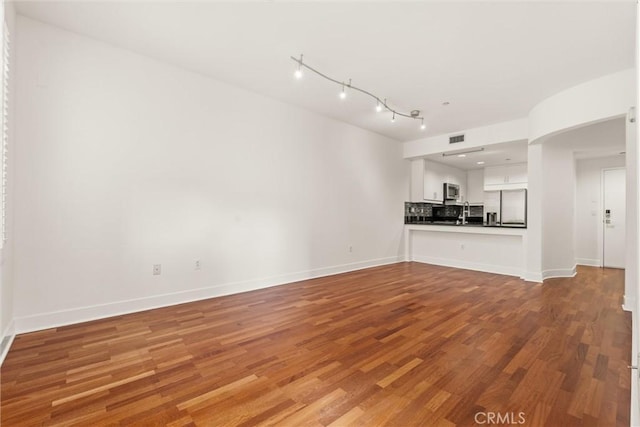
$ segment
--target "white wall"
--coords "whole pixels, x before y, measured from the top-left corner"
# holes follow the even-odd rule
[[[574,244],[575,210],[575,169],[573,151],[557,141],[553,138],[542,145],[542,196],[541,200],[542,226],[542,272],[543,278],[571,276],[575,273],[576,260]]]
[[[5,346],[0,345],[0,362],[4,359],[14,334],[14,326],[13,322],[14,312],[14,295],[13,262],[14,257],[13,250],[14,235],[13,230],[13,202],[14,198],[13,183],[15,158],[13,154],[15,149],[14,126],[8,125],[8,157],[7,170],[8,178],[7,182],[6,223],[7,240],[0,252],[0,340]],[[15,11],[12,3],[4,3],[5,19],[11,37],[15,40]],[[15,71],[11,70],[9,88],[9,121],[11,124],[14,116],[15,95]],[[15,41],[10,51],[10,64],[15,64],[16,58]]]
[[[576,208],[575,212],[576,218],[575,234],[576,262],[583,265],[602,266],[602,173],[603,169],[625,166],[625,155],[614,156],[586,159],[577,159],[576,164]]]
[[[15,312],[17,329],[24,331],[182,301],[235,292],[399,260],[402,256],[403,204],[409,192],[409,168],[396,141],[80,36],[21,17],[17,18],[18,35],[17,130],[15,248]],[[154,263],[162,263],[162,276],[151,276]],[[202,261],[202,270],[193,270],[196,258]]]
[[[525,279],[529,281],[542,282],[543,280],[542,270],[543,236],[543,191],[544,186],[543,149],[542,144],[533,144],[528,146],[527,165],[528,170],[527,197],[527,235],[524,243],[525,247]]]
[[[627,120],[627,152],[626,201],[628,206],[630,201],[635,208],[634,212],[627,212],[627,233],[634,228],[636,233],[627,240],[627,257],[625,275],[625,300],[624,309],[632,311],[632,334],[631,365],[638,365],[638,338],[640,334],[638,330],[638,312],[640,301],[638,297],[640,282],[638,263],[638,257],[639,249],[638,244],[640,228],[638,210],[640,203],[639,177],[640,159],[638,150],[639,138],[637,120],[632,127]],[[636,117],[640,107],[640,54],[640,4],[636,4],[636,18],[635,71],[634,75],[635,79],[634,102]],[[639,380],[637,376],[631,383],[630,425],[640,425],[640,405],[638,391]],[[635,256],[634,260],[630,262],[630,256]],[[629,147],[634,147],[630,154]],[[628,253],[631,247],[632,253]],[[632,264],[633,268],[629,269]]]
[[[635,101],[635,69],[629,69],[607,75],[569,88],[542,101],[532,109],[529,115],[529,122],[528,126],[530,142],[564,131],[611,118],[624,116],[630,106],[634,105]]]
[[[403,156],[409,159],[452,150],[449,140],[449,136],[463,134],[465,135],[465,141],[460,143],[455,143],[455,149],[460,150],[500,143],[526,140],[528,133],[528,123],[527,118],[520,119],[474,128],[463,130],[449,134],[439,135],[427,138],[423,138],[403,143]]]
[[[626,199],[627,207],[631,206],[632,210],[627,212],[627,233],[633,230],[627,242],[627,253],[625,277],[625,310],[633,310],[633,328],[632,355],[637,355],[638,339],[640,335],[638,328],[638,311],[637,306],[640,302],[638,295],[640,291],[640,268],[638,264],[640,232],[640,152],[639,148],[640,142],[640,134],[638,130],[638,119],[640,115],[640,4],[636,4],[636,19],[635,70],[634,74],[635,90],[633,96],[633,106],[629,110],[625,120],[626,140],[626,166],[627,170],[626,183]],[[639,421],[640,414],[638,408],[637,388],[638,382],[634,380],[632,388],[632,411],[631,422]],[[632,357],[632,363],[638,364],[638,358]],[[627,304],[627,297],[630,297],[631,304]]]
[[[625,301],[624,306],[625,310],[630,310],[635,306],[637,297],[638,277],[639,266],[638,265],[639,244],[638,233],[638,209],[639,205],[638,200],[639,193],[637,160],[638,162],[638,128],[637,119],[631,123],[631,107],[629,113],[625,118],[625,139],[626,163],[625,161],[626,173],[625,179],[626,189],[625,199],[626,207],[626,232],[627,236],[625,248],[626,252],[625,261]]]

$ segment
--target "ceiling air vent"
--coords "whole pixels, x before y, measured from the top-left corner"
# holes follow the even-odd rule
[[[449,143],[451,144],[455,143],[464,142],[464,134],[459,135],[451,136],[449,138]]]

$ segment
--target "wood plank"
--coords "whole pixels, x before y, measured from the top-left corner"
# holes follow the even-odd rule
[[[181,426],[218,425],[313,425],[317,426],[376,425],[464,426],[473,424],[477,411],[524,414],[526,425],[576,425],[625,426],[629,425],[631,317],[620,308],[624,285],[624,271],[580,266],[575,278],[551,279],[542,284],[527,283],[512,277],[415,263],[397,263],[318,279],[20,335],[16,337],[0,371],[0,421],[3,426],[42,425],[164,425]]]

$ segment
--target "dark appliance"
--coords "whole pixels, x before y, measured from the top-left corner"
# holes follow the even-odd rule
[[[486,215],[486,225],[490,226],[494,226],[497,225],[497,213],[495,212],[487,212]]]
[[[448,183],[444,183],[443,186],[443,191],[444,199],[445,201],[450,200],[459,200],[460,196],[460,187],[458,184]]]

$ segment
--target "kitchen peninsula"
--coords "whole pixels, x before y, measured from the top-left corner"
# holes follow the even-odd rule
[[[525,270],[525,254],[524,250],[527,230],[523,228],[491,227],[472,225],[458,226],[442,225],[405,224],[404,231],[405,257],[407,261],[415,261],[433,264],[488,272],[523,277]]]
[[[406,260],[521,277],[525,277],[525,254],[527,231],[527,217],[526,163],[511,165],[508,172],[502,171],[503,167],[493,167],[466,170],[426,159],[417,159],[412,161],[411,201],[404,203],[404,251]],[[516,175],[515,171],[525,171],[523,175]],[[499,180],[493,175],[501,175]]]

